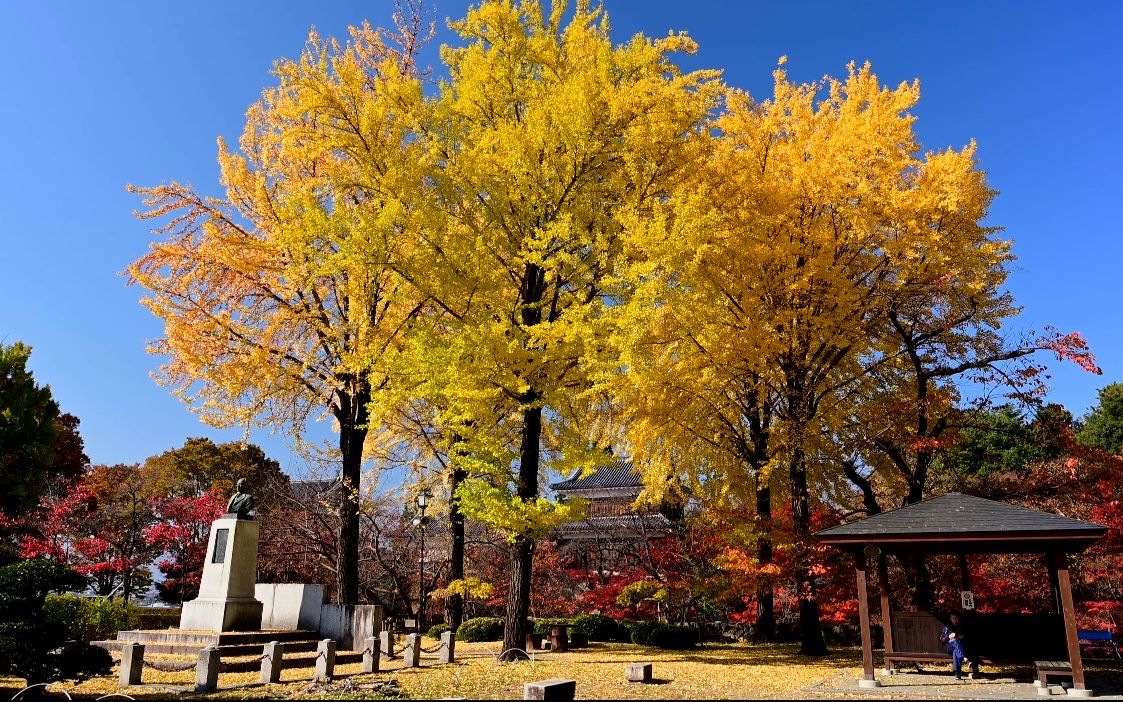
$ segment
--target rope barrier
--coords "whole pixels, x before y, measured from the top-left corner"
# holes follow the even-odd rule
[[[440,651],[442,649],[447,647],[446,643],[442,641],[442,642],[435,646],[431,648],[427,649],[422,647],[420,650],[424,653],[432,653]]]

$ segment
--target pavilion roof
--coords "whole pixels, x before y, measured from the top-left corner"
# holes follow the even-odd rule
[[[873,545],[892,551],[956,552],[1042,552],[1048,550],[1076,551],[1085,549],[1107,533],[1107,527],[1046,512],[953,492],[856,521],[819,531],[814,535],[820,542],[841,547]]]

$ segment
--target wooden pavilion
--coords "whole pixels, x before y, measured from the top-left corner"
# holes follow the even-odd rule
[[[822,543],[844,549],[854,554],[857,584],[864,673],[859,685],[872,688],[879,684],[874,675],[867,569],[869,560],[876,559],[880,586],[880,608],[887,663],[891,667],[890,659],[911,658],[894,648],[892,618],[888,591],[887,556],[905,557],[948,554],[959,555],[963,590],[970,591],[966,556],[973,554],[1043,554],[1050,581],[1055,613],[1063,623],[1063,638],[1077,695],[1087,694],[1077,633],[1068,560],[1069,554],[1082,552],[1106,534],[1106,527],[1049,513],[957,493],[950,493],[818,532],[814,536]]]

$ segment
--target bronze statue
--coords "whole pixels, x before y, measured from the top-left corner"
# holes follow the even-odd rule
[[[246,480],[243,478],[236,481],[236,493],[229,499],[227,507],[227,513],[235,515],[239,519],[252,519],[249,513],[256,506],[256,502],[253,496],[245,491]]]

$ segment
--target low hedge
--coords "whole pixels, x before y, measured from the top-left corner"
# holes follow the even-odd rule
[[[181,609],[177,607],[135,607],[130,614],[129,623],[129,628],[141,630],[178,628],[181,618]]]
[[[651,631],[649,638],[650,645],[658,648],[678,650],[692,649],[699,644],[699,630],[693,627],[676,625],[660,624]]]
[[[573,625],[572,632],[585,635],[589,641],[609,642],[617,640],[620,635],[621,626],[611,617],[601,614],[586,614],[575,617],[572,621]]]
[[[699,630],[693,627],[667,624],[653,621],[643,621],[639,622],[630,622],[625,625],[630,633],[630,641],[635,644],[665,649],[682,650],[696,647],[699,643]]]
[[[458,641],[471,642],[498,641],[502,640],[504,632],[504,624],[502,620],[496,617],[478,617],[464,621],[456,631],[456,637]]]

